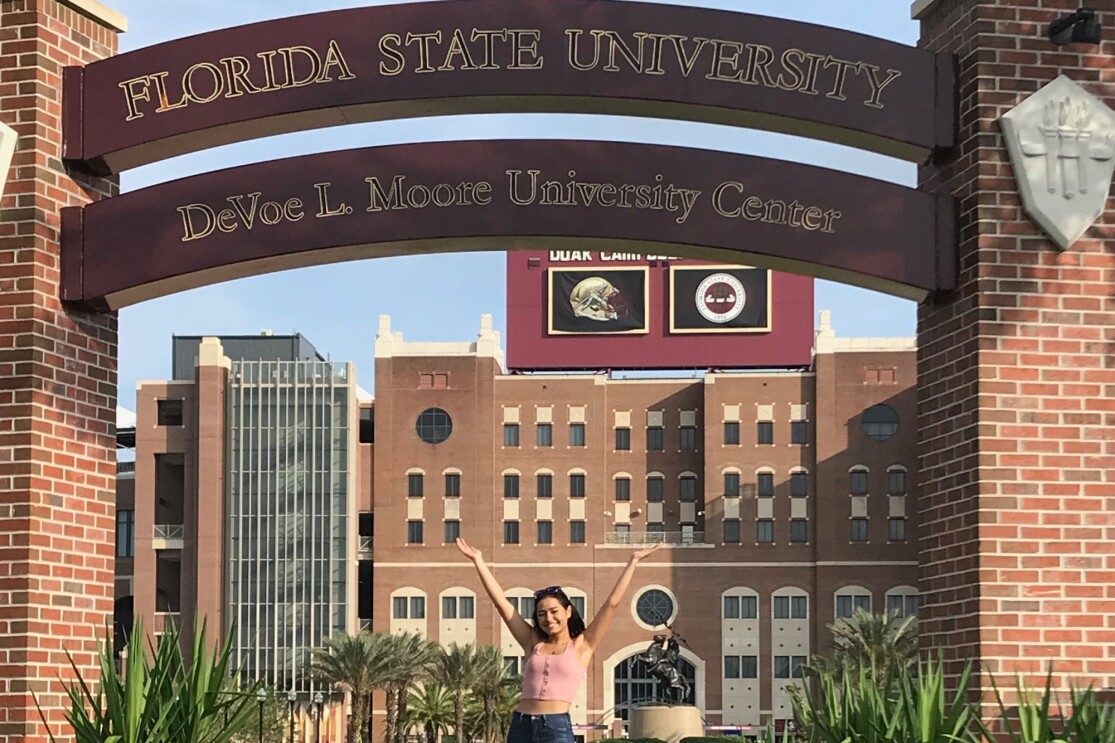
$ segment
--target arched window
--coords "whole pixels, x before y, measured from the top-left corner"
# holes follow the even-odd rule
[[[855,585],[842,588],[835,592],[835,619],[849,619],[854,615],[856,610],[862,610],[868,612],[872,612],[872,599],[870,590]]]
[[[888,614],[902,618],[911,616],[916,617],[918,612],[919,600],[919,591],[912,586],[904,585],[895,587],[887,591],[886,598],[886,609]]]

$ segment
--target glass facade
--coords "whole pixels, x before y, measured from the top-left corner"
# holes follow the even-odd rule
[[[279,689],[311,690],[307,672],[310,652],[332,633],[347,631],[348,539],[353,434],[350,422],[355,404],[354,384],[345,365],[316,361],[247,361],[233,362],[229,398],[229,482],[227,492],[227,564],[229,620],[236,623],[233,666],[245,679],[259,679]]]

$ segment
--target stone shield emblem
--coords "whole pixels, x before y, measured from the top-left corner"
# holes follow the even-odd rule
[[[1068,78],[1062,75],[1025,100],[1000,119],[1025,210],[1061,249],[1066,249],[1078,240],[1103,212],[1115,169],[1115,113],[1101,101]]]

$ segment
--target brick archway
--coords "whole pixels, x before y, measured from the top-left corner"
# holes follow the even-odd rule
[[[953,659],[977,658],[995,673],[1040,672],[1051,659],[1059,672],[1111,686],[1115,668],[1104,656],[1111,634],[1110,509],[1115,493],[1115,332],[1115,233],[1107,217],[1067,252],[1058,252],[1024,214],[996,121],[1003,113],[1058,74],[1067,74],[1105,101],[1115,102],[1115,84],[1110,77],[1112,46],[1054,48],[1043,31],[1055,16],[1076,9],[1070,0],[1015,0],[976,4],[952,0],[918,0],[914,9],[922,24],[922,47],[955,53],[959,62],[960,138],[953,154],[921,169],[921,188],[960,197],[960,288],[924,302],[919,309],[919,378],[923,544],[922,563],[926,643],[945,648]],[[60,687],[53,679],[67,673],[66,649],[82,668],[91,668],[97,642],[112,613],[114,437],[117,343],[116,314],[85,312],[60,302],[59,210],[116,194],[115,180],[78,174],[62,164],[61,66],[83,65],[114,54],[123,19],[92,0],[5,0],[0,27],[0,116],[20,137],[0,210],[0,629],[0,741],[45,741],[32,694],[39,694],[52,722],[61,723]]]

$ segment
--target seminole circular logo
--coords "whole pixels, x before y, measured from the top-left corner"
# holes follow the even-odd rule
[[[698,287],[695,294],[696,307],[701,316],[712,323],[721,324],[727,323],[738,317],[743,310],[746,302],[746,292],[741,282],[732,275],[724,273],[716,273],[705,278]]]

